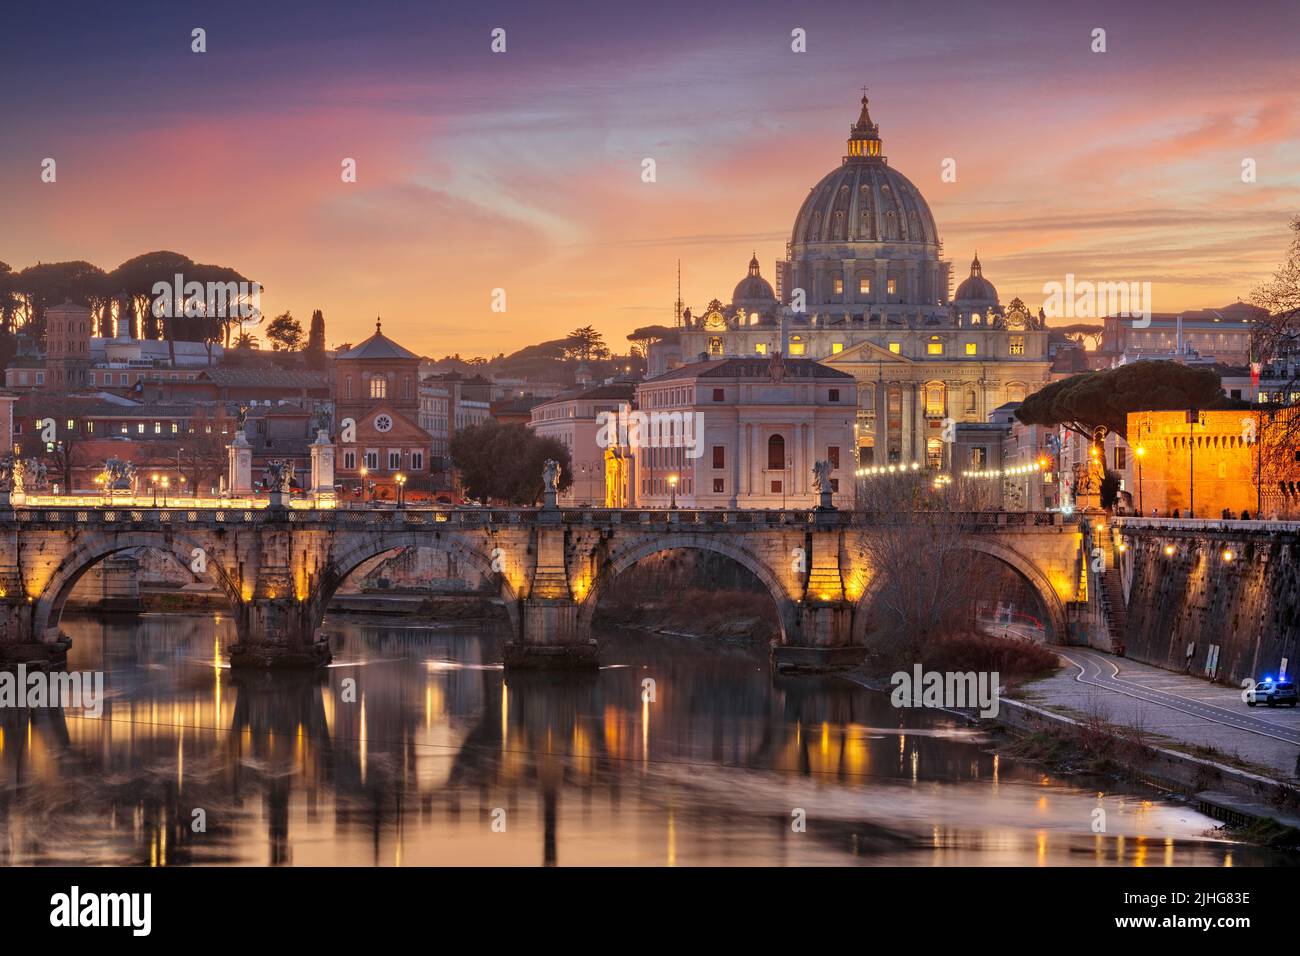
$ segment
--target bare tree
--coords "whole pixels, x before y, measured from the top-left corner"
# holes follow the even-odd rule
[[[1294,235],[1284,261],[1275,272],[1273,278],[1253,291],[1252,298],[1255,304],[1269,311],[1269,316],[1257,324],[1252,337],[1252,349],[1255,360],[1262,363],[1276,362],[1274,366],[1275,375],[1288,366],[1277,360],[1289,357],[1300,359],[1300,215],[1289,224]],[[1262,429],[1260,472],[1286,476],[1291,453],[1300,442],[1300,415],[1292,414],[1272,415]],[[1283,374],[1284,394],[1289,399],[1300,387],[1300,376]],[[1300,367],[1298,362],[1291,368]]]
[[[911,659],[933,641],[970,628],[974,605],[981,592],[981,582],[972,572],[974,555],[967,540],[980,519],[980,513],[990,511],[995,487],[992,481],[935,475],[924,469],[906,470],[872,476],[859,483],[857,509],[870,524],[871,532],[864,537],[863,554],[877,592],[872,605],[875,613],[874,630],[894,654]]]

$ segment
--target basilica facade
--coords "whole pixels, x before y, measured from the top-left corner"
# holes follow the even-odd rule
[[[776,263],[775,287],[764,277],[756,255],[726,304],[715,298],[700,314],[682,313],[679,344],[652,349],[651,375],[704,358],[745,358],[774,355],[814,359],[857,379],[856,460],[858,467],[913,463],[946,468],[953,422],[985,422],[992,411],[1005,403],[1019,401],[1049,381],[1048,334],[1041,311],[1032,315],[1018,298],[1003,306],[977,255],[955,293],[950,293],[951,272],[931,209],[915,185],[887,162],[865,95],[841,162],[813,187],[797,212],[785,259]]]

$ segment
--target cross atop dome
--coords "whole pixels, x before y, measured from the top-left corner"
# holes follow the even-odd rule
[[[880,159],[882,145],[878,127],[871,119],[869,112],[869,99],[867,95],[867,87],[862,87],[861,110],[858,120],[851,128],[847,146],[848,154],[847,158],[868,159]]]

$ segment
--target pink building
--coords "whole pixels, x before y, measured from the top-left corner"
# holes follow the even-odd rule
[[[643,383],[637,388],[637,412],[627,440],[636,457],[638,506],[702,508],[809,508],[817,505],[812,466],[818,460],[830,461],[834,505],[851,509],[854,501],[854,425],[857,407],[857,390],[854,376],[809,359],[773,357],[722,358],[685,365]]]

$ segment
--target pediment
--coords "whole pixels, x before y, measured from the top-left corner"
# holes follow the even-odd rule
[[[911,366],[916,364],[913,360],[868,341],[864,341],[851,346],[838,353],[822,359],[822,363],[834,367],[842,365],[871,364],[887,364]]]

